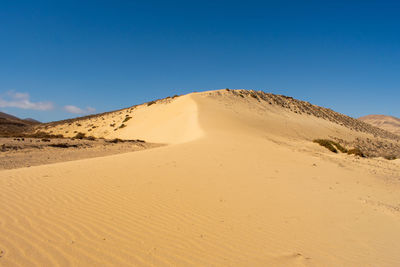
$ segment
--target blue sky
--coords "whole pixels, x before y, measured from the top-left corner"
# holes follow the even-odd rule
[[[260,90],[290,96],[332,109],[354,117],[370,114],[385,114],[400,117],[400,1],[229,1],[72,1],[3,1],[0,6],[0,110],[21,117],[32,117],[42,121],[52,121],[91,113],[113,110],[171,95],[197,91],[227,88],[240,88]]]

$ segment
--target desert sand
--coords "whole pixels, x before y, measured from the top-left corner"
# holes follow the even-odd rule
[[[334,122],[306,114],[301,114],[245,96],[232,95],[230,91],[218,91],[191,94],[106,115],[75,124],[70,122],[49,127],[49,131],[70,134],[89,130],[95,136],[141,139],[151,142],[169,144],[157,148],[110,156],[0,171],[0,266],[248,266],[400,266],[400,161],[380,158],[362,158],[342,153],[335,154],[311,141],[316,138],[339,138],[350,142],[356,138],[368,138],[375,140],[373,134],[354,130]],[[114,129],[124,122],[126,127]],[[125,115],[133,117],[123,122]]]

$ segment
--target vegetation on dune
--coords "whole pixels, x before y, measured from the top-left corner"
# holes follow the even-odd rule
[[[393,155],[387,155],[383,157],[388,160],[393,160],[397,159],[397,157]]]
[[[347,149],[338,143],[337,142],[333,142],[333,143],[339,151],[343,153],[347,153],[348,151]]]
[[[123,119],[123,123],[128,121],[133,118],[129,116],[126,116],[124,120]]]
[[[337,153],[338,153],[338,150],[343,153],[345,153],[349,151],[344,147],[338,143],[334,141],[326,139],[315,139],[313,142],[317,143],[322,146],[325,147],[332,152]]]
[[[339,152],[346,153],[349,155],[355,155],[361,157],[366,157],[366,154],[359,148],[358,147],[350,149],[347,149],[341,145],[337,142],[327,139],[317,139],[313,141],[313,142],[317,143],[322,146],[326,148],[332,152],[337,153]],[[393,156],[389,156],[390,159],[393,159]]]
[[[86,137],[86,134],[81,132],[79,132],[73,137],[76,139],[82,139]]]
[[[151,101],[147,103],[147,106],[150,106],[156,103],[156,101]]]
[[[366,157],[366,155],[358,148],[354,148],[349,150],[348,150],[347,154],[352,155],[354,155],[362,157]]]

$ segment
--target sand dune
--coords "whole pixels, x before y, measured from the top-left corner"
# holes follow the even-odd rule
[[[100,116],[91,116],[71,121],[51,123],[43,126],[38,126],[38,130],[54,134],[61,134],[67,137],[72,137],[79,133],[83,133],[89,136],[99,137],[111,139],[113,138],[132,139],[143,139],[148,142],[152,142],[172,144],[193,140],[199,137],[203,134],[201,129],[198,124],[197,119],[198,114],[196,105],[190,95],[174,98],[170,98],[161,100],[156,103],[151,102],[121,110],[104,114]]]
[[[97,158],[10,170],[0,171],[0,265],[5,266],[70,266],[192,266],[397,266],[400,261],[400,165],[398,160],[389,161],[382,158],[360,158],[344,154],[335,154],[312,142],[314,138],[337,137],[350,142],[358,138],[377,138],[371,133],[353,130],[346,126],[315,116],[297,113],[276,105],[267,104],[253,97],[233,95],[228,90],[193,94],[137,107],[78,122],[53,125],[46,130],[70,134],[83,129],[94,134],[165,143],[170,145],[149,150]],[[123,128],[113,129],[124,121],[125,115],[132,116]]]

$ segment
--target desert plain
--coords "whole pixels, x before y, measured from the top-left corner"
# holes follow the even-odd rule
[[[400,266],[400,136],[332,111],[286,97],[269,95],[253,91],[237,90],[219,90],[191,94],[155,101],[118,111],[80,119],[39,125],[36,130],[71,138],[80,133],[102,140],[88,141],[69,140],[70,144],[100,142],[90,153],[74,152],[76,156],[66,156],[54,161],[39,160],[28,166],[11,162],[23,162],[31,153],[24,150],[12,159],[1,157],[2,165],[12,166],[0,169],[0,266]],[[365,156],[330,151],[312,140],[328,139],[339,143],[349,150],[356,147],[362,150]],[[146,145],[131,144],[137,148],[125,147],[102,154],[105,140],[117,140],[144,140]],[[37,153],[39,158],[45,154],[50,158],[70,153],[56,146]]]

